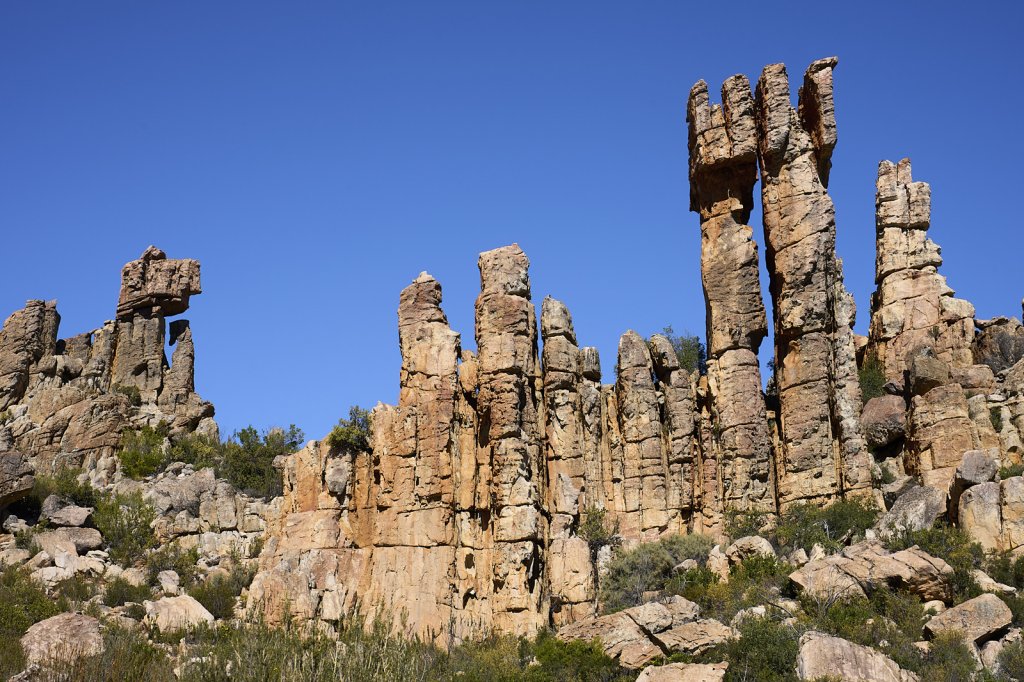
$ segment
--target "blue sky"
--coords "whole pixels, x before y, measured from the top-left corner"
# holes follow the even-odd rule
[[[912,156],[915,178],[932,183],[932,238],[942,246],[949,285],[976,304],[979,316],[1021,315],[1020,230],[1016,204],[1024,139],[1020,131],[1023,12],[1019,3],[823,3],[808,12],[806,3],[410,2],[5,2],[0,9],[0,214],[4,237],[0,275],[0,317],[32,298],[58,299],[64,337],[91,329],[114,316],[121,265],[153,243],[175,256],[201,259],[204,291],[188,311],[197,344],[197,389],[215,403],[222,430],[296,423],[317,438],[353,405],[397,400],[399,369],[396,323],[397,294],[423,269],[442,281],[449,321],[472,349],[477,252],[517,241],[531,258],[534,300],[550,293],[570,306],[581,343],[598,347],[610,382],[618,336],[629,327],[647,335],[667,324],[704,334],[704,306],[699,273],[699,225],[688,207],[685,101],[691,84],[703,77],[715,93],[724,77],[743,72],[754,82],[764,64],[786,62],[794,89],[810,60],[835,54],[838,136],[830,187],[837,207],[839,251],[859,307],[857,330],[866,332],[874,259],[874,182],[878,160]],[[758,211],[752,218],[757,242],[763,243]]]

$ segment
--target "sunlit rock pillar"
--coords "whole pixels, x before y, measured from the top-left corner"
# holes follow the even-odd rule
[[[859,428],[860,397],[854,362],[853,301],[843,287],[841,266],[835,254],[835,211],[827,190],[831,154],[837,140],[832,91],[832,74],[836,58],[815,61],[807,70],[799,98],[799,110],[792,108],[787,74],[782,64],[766,66],[757,84],[755,109],[762,188],[766,259],[774,311],[775,359],[780,402],[780,439],[784,447],[776,458],[778,494],[781,507],[802,500],[824,503],[842,493],[866,491],[870,486],[870,457]]]
[[[722,105],[710,105],[706,82],[700,80],[690,92],[687,115],[689,134],[691,209],[699,214],[701,225],[701,268],[707,315],[708,371],[707,377],[714,442],[721,453],[717,463],[721,470],[721,502],[727,510],[767,512],[775,511],[775,494],[771,466],[771,448],[757,352],[767,332],[767,321],[761,294],[757,247],[752,238],[752,229],[747,224],[753,203],[753,188],[757,175],[756,141],[753,105],[748,79],[740,75],[729,78],[722,86]]]
[[[547,624],[544,554],[545,520],[541,512],[544,484],[537,378],[538,372],[536,318],[530,295],[527,257],[516,244],[480,254],[481,292],[476,301],[476,337],[478,349],[478,442],[490,469],[491,524],[493,531],[493,585],[492,606],[495,626],[499,631],[527,634]]]
[[[548,569],[553,621],[557,624],[567,623],[593,613],[595,592],[594,573],[587,541],[576,534],[586,482],[583,448],[585,444],[583,415],[580,397],[582,377],[579,351],[569,311],[562,302],[547,296],[542,303],[541,330],[543,342],[543,389],[546,419],[545,442],[548,481],[546,507],[550,518]]]
[[[56,303],[39,300],[29,300],[23,309],[14,312],[6,320],[0,332],[0,412],[20,401],[28,388],[34,365],[41,360],[54,354],[60,317],[56,309]]]
[[[662,397],[660,401],[663,443],[666,462],[666,505],[670,515],[670,524],[674,530],[686,530],[694,507],[695,461],[694,443],[695,413],[691,375],[681,367],[675,349],[669,339],[661,335],[653,335],[649,342],[655,377]]]

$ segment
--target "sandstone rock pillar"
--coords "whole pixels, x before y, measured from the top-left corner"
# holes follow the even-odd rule
[[[492,605],[494,624],[500,631],[528,634],[547,624],[544,553],[545,520],[540,511],[544,490],[540,427],[536,319],[530,296],[528,272],[529,261],[517,244],[481,253],[479,263],[482,290],[476,301],[476,337],[478,349],[478,442],[490,470],[490,493],[493,546]]]
[[[843,286],[841,265],[835,254],[835,209],[826,190],[832,151],[837,140],[832,91],[832,72],[838,60],[830,58],[816,61],[807,70],[799,98],[799,110],[792,108],[786,67],[778,63],[765,68],[757,85],[755,106],[761,175],[766,256],[774,311],[775,359],[780,400],[780,435],[783,447],[776,460],[779,506],[802,500],[824,503],[838,495],[870,489],[870,456],[859,430],[860,396],[855,367],[848,359],[856,356],[852,331],[853,303]]]
[[[775,494],[771,468],[771,448],[757,352],[767,332],[767,319],[761,295],[757,248],[748,225],[757,173],[756,135],[749,81],[739,74],[726,80],[722,87],[722,104],[710,106],[707,84],[700,80],[690,92],[687,114],[689,134],[691,209],[701,216],[701,272],[707,312],[708,384],[716,444],[721,453],[717,463],[721,470],[721,503],[729,510],[775,512]]]
[[[931,346],[937,358],[953,367],[964,367],[973,364],[972,343],[974,336],[974,307],[968,302],[954,297],[944,278],[936,271],[942,262],[939,247],[927,237],[930,221],[930,186],[926,183],[912,181],[910,159],[903,159],[897,164],[887,161],[880,161],[876,189],[876,290],[872,297],[868,353],[875,353],[882,365],[887,379],[902,386],[910,352],[919,346]]]

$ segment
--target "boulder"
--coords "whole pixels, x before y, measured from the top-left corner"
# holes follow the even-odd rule
[[[0,452],[0,509],[28,495],[34,484],[34,471],[28,456],[16,450],[7,449]]]
[[[962,461],[955,472],[949,495],[949,509],[955,521],[957,517],[959,508],[959,501],[964,492],[973,486],[996,481],[998,477],[999,463],[999,448],[991,448],[986,450],[971,450],[964,453]]]
[[[947,503],[946,494],[941,490],[928,486],[920,486],[911,489],[899,497],[891,507],[876,523],[875,528],[882,537],[903,531],[914,531],[931,528],[937,519],[945,515],[947,511]]]
[[[177,594],[179,590],[180,578],[178,574],[172,570],[164,570],[157,573],[157,580],[162,591],[167,595],[173,595]]]
[[[728,558],[719,545],[715,545],[709,553],[706,563],[706,567],[720,578],[721,582],[728,582],[730,571]]]
[[[905,436],[906,422],[906,404],[902,396],[896,395],[885,395],[868,400],[861,413],[861,426],[867,445],[873,449],[882,448],[895,442]]]
[[[738,636],[738,632],[714,619],[699,619],[685,623],[664,631],[653,634],[655,641],[666,650],[672,653],[680,653],[695,656],[702,654],[715,646]]]
[[[747,536],[737,540],[726,549],[725,553],[731,565],[738,564],[748,558],[759,555],[775,557],[776,553],[770,542],[764,538],[759,536]]]
[[[103,539],[99,531],[93,528],[66,527],[40,533],[35,537],[41,548],[54,556],[55,551],[62,548],[66,549],[69,546],[74,548],[75,553],[82,554],[102,547]]]
[[[928,620],[924,626],[925,632],[933,637],[941,632],[958,631],[963,633],[966,640],[978,643],[990,638],[1009,626],[1012,620],[1012,611],[1000,598],[993,594],[985,594],[950,608]]]
[[[99,621],[92,617],[76,613],[62,613],[32,625],[20,641],[28,665],[39,664],[51,661],[62,661],[70,664],[80,658],[99,654],[105,649]]]
[[[908,370],[909,374],[911,391],[913,395],[923,395],[934,388],[948,384],[950,380],[950,373],[948,365],[934,356],[928,348],[924,351],[915,353],[911,357]]]
[[[662,666],[650,666],[644,669],[637,678],[635,682],[723,682],[729,663],[723,662],[712,664],[680,663],[673,663]]]
[[[919,678],[914,673],[901,669],[897,663],[879,651],[841,638],[814,631],[808,631],[801,637],[797,665],[797,677],[801,680],[837,679],[846,682],[916,682]]]
[[[41,508],[40,519],[46,521],[51,525],[61,527],[82,527],[90,520],[94,508],[77,506],[70,501],[57,495],[50,494],[44,501]]]
[[[172,632],[191,628],[203,624],[212,624],[215,619],[205,607],[188,594],[174,597],[164,597],[155,601],[145,601],[146,616],[144,622],[149,625],[154,625],[162,632]]]

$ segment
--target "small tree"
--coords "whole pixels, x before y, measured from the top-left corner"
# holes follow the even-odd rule
[[[884,386],[886,382],[883,366],[874,351],[866,352],[858,372],[863,402],[865,403],[872,398],[879,397],[885,394]]]
[[[326,438],[329,447],[355,451],[369,452],[371,448],[370,444],[371,430],[370,411],[355,405],[350,407],[348,419],[341,419]]]
[[[672,344],[682,368],[689,372],[697,371],[702,375],[707,373],[706,358],[706,352],[704,344],[699,337],[686,331],[681,335],[676,334],[672,326],[668,324],[661,332]]]

